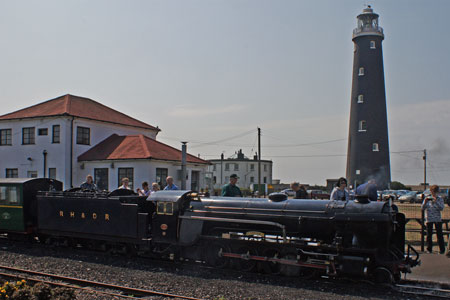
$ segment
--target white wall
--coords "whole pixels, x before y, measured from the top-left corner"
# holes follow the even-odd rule
[[[177,177],[177,170],[181,170],[181,163],[164,161],[152,160],[144,159],[146,160],[126,160],[104,161],[92,161],[80,163],[77,163],[76,167],[78,176],[74,182],[74,186],[79,186],[85,179],[88,174],[94,175],[94,168],[108,168],[109,190],[115,190],[118,186],[118,168],[134,168],[133,172],[134,180],[133,185],[134,191],[137,187],[141,187],[141,182],[146,181],[151,185],[152,182],[156,182],[156,168],[168,168],[168,175],[174,177],[174,183],[181,188],[181,182]],[[186,189],[190,190],[191,184],[191,171],[200,171],[200,188],[204,188],[204,181],[205,173],[207,170],[207,165],[199,165],[187,164],[188,179],[186,182]],[[112,163],[114,164],[114,168],[112,168]]]
[[[229,176],[232,174],[237,174],[240,178],[237,184],[240,187],[245,188],[249,188],[252,183],[258,183],[258,161],[252,160],[239,161],[235,160],[223,160],[223,177],[221,182],[221,160],[209,160],[213,165],[209,166],[209,171],[213,173],[216,178],[216,183],[213,188],[219,188],[228,183],[229,181]],[[266,177],[266,183],[271,185],[272,181],[272,170],[273,162],[263,161],[261,163],[261,183],[264,183],[264,177]],[[235,170],[234,164],[238,164],[238,169],[240,170]],[[226,169],[226,164],[229,164],[229,170]],[[254,169],[251,171],[251,165],[254,165]],[[254,181],[251,182],[251,177],[254,177]],[[216,170],[214,172],[214,165],[216,166]],[[266,166],[266,171],[264,171],[264,166]]]
[[[44,177],[44,161],[43,150],[47,151],[47,159],[46,174],[48,177],[48,168],[56,168],[56,179],[62,181],[64,185],[64,190],[70,188],[70,179],[71,145],[70,141],[72,117],[62,116],[58,117],[53,117],[13,120],[4,120],[0,121],[0,129],[12,129],[12,146],[0,146],[0,154],[2,158],[0,161],[0,177],[6,177],[6,168],[18,168],[18,177],[27,177],[27,171],[37,171],[39,177]],[[157,133],[155,130],[149,130],[97,121],[74,118],[73,125],[73,151],[72,155],[73,173],[73,186],[77,186],[80,176],[80,169],[77,165],[77,157],[114,133],[120,135],[132,135],[143,134],[151,138],[155,138]],[[90,128],[90,145],[80,145],[76,144],[76,138],[77,126],[87,127]],[[29,145],[22,145],[22,127],[35,127],[35,144]],[[60,125],[60,144],[52,144],[52,125]],[[48,132],[47,136],[38,136],[38,128],[47,128]]]

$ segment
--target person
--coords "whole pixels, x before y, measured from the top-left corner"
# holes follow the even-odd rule
[[[122,178],[122,185],[118,187],[120,188],[117,189],[132,189],[129,186],[129,179],[127,177],[123,177],[125,178]]]
[[[173,183],[173,178],[172,176],[168,176],[166,179],[166,184],[167,182],[166,188],[165,186],[164,190],[176,190],[180,189]]]
[[[150,191],[148,182],[146,181],[145,180],[142,184],[142,189],[138,188],[136,190],[139,196],[147,196],[147,198],[150,194]]]
[[[445,250],[444,241],[442,230],[442,225],[441,212],[444,208],[444,202],[442,198],[437,194],[439,191],[439,187],[436,185],[432,185],[430,188],[431,195],[426,197],[423,202],[421,207],[425,212],[425,222],[427,229],[427,251],[432,254],[433,241],[432,243],[433,223],[436,230],[436,233],[441,254],[444,254]]]
[[[371,201],[377,201],[378,196],[377,191],[376,179],[372,178],[365,183],[360,185],[356,188],[356,195],[367,195],[368,199]]]
[[[93,179],[92,175],[88,174],[86,177],[86,181],[81,184],[80,187],[83,190],[93,191],[97,191],[97,189],[98,189],[96,185],[93,181]]]
[[[308,194],[304,186],[297,182],[292,182],[290,185],[290,187],[295,193],[294,199],[307,199]]]
[[[347,181],[345,178],[341,177],[342,178],[339,178],[336,184],[336,185],[332,191],[330,196],[330,200],[342,200],[344,201],[349,200],[349,193],[347,190]]]
[[[160,190],[159,184],[157,182],[153,182],[152,184],[152,188],[150,192],[151,194],[156,192]]]
[[[231,174],[230,176],[229,183],[223,186],[221,195],[225,197],[242,197],[242,193],[240,189],[236,184],[239,178],[237,175],[238,174]]]

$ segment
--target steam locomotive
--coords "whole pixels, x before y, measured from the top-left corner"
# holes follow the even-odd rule
[[[61,191],[61,183],[48,179],[32,179],[17,183],[15,201],[8,202],[12,183],[0,182],[0,231],[11,236],[30,236],[42,242],[88,247],[96,249],[136,253],[143,255],[174,260],[186,260],[202,262],[218,268],[234,267],[242,270],[282,274],[288,276],[310,276],[315,274],[364,277],[379,282],[394,282],[399,280],[402,273],[407,273],[419,263],[419,255],[411,246],[405,244],[405,217],[386,202],[371,202],[366,198],[360,198],[354,201],[308,200],[287,199],[286,195],[274,194],[269,199],[216,197],[204,197],[192,191],[161,191],[154,193],[148,198],[135,195],[133,191],[121,190],[100,193],[76,191]]]

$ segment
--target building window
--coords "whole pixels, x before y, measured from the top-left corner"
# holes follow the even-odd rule
[[[238,171],[239,169],[239,164],[234,164],[234,171]]]
[[[134,178],[133,173],[134,169],[132,168],[118,168],[118,186],[121,186],[122,184],[122,179],[124,178],[128,178],[129,180],[129,186],[131,190],[133,190],[133,186]]]
[[[231,164],[227,163],[225,165],[225,171],[229,171],[230,169],[230,165]]]
[[[22,128],[22,144],[25,145],[31,144],[35,144],[35,129],[34,127],[31,127],[27,128]]]
[[[48,134],[48,129],[46,128],[39,128],[38,131],[38,135],[41,136],[47,136]]]
[[[360,170],[356,170],[356,175],[360,175]]]
[[[372,151],[376,152],[379,151],[379,144],[377,143],[373,143],[372,146]]]
[[[360,94],[359,96],[358,94],[358,98],[357,102],[359,103],[363,103],[364,101],[364,95]]]
[[[0,144],[1,146],[6,145],[12,145],[12,130],[10,129],[1,129],[0,132]]]
[[[229,176],[225,176],[225,182],[228,182],[229,180]]]
[[[250,177],[250,183],[254,183],[254,177]]]
[[[265,173],[267,170],[267,165],[263,165],[265,166],[263,168]]]
[[[217,171],[217,165],[214,164],[213,167],[213,171]]]
[[[60,125],[53,125],[52,128],[52,143],[60,143]]]
[[[168,175],[168,169],[166,168],[156,168],[156,182],[161,186],[159,187],[164,188],[166,184],[166,179]]]
[[[359,121],[359,125],[358,130],[360,132],[365,132],[367,129],[367,125],[365,120],[361,120],[363,121]]]
[[[255,165],[254,164],[250,164],[250,171],[254,171],[255,167]]]
[[[0,189],[0,205],[14,205],[21,204],[20,189],[15,186],[1,186]]]
[[[364,69],[365,68],[361,67],[360,66],[358,75],[360,76],[364,76]]]
[[[77,129],[77,144],[88,145],[90,145],[90,128],[82,127],[78,126]]]
[[[213,183],[216,184],[217,182],[217,177],[215,176],[213,176]]]
[[[8,169],[7,167],[6,172],[6,178],[18,178],[18,169],[16,168],[12,169]]]
[[[98,189],[101,190],[108,190],[109,181],[108,168],[94,168],[94,181],[97,186]]]
[[[370,49],[376,49],[376,45],[375,41],[370,41]]]
[[[38,174],[37,171],[27,171],[27,178],[37,178]]]
[[[52,179],[56,179],[56,168],[49,168],[48,170],[49,178]]]
[[[263,183],[267,183],[267,177],[264,177],[263,179]]]

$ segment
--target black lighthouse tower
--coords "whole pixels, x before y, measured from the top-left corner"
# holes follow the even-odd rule
[[[390,182],[390,164],[386,102],[382,47],[382,42],[384,38],[383,30],[378,23],[378,14],[374,13],[369,5],[357,18],[357,27],[353,32],[354,52],[350,116],[346,175],[350,184],[356,186],[373,177],[377,180],[378,188],[387,188]]]

